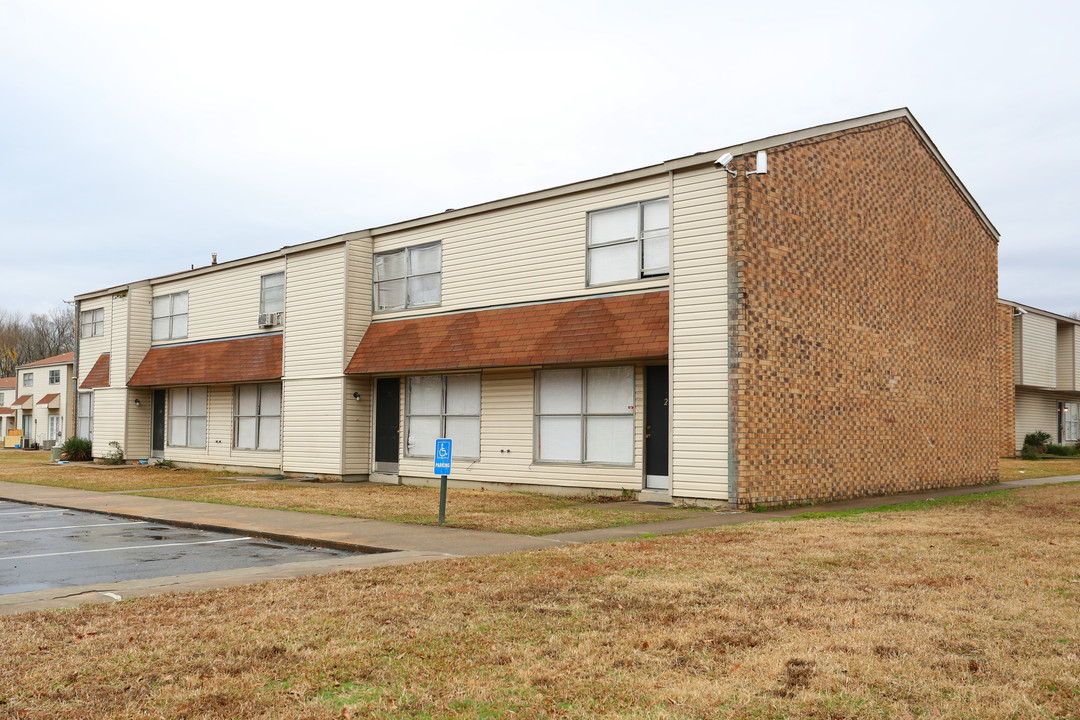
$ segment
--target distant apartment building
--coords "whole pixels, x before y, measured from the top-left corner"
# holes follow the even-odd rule
[[[1080,320],[1008,300],[1000,300],[1001,306],[1011,322],[1003,329],[1002,344],[1008,348],[1012,379],[1008,387],[1014,394],[1004,402],[1004,433],[1008,443],[1003,454],[1012,455],[1021,452],[1025,435],[1039,431],[1046,432],[1055,443],[1074,444],[1080,441]]]
[[[17,378],[13,376],[6,378],[0,378],[0,448],[3,444],[3,437],[7,436],[8,431],[16,428],[14,402],[16,398],[16,392]]]
[[[748,506],[824,500],[994,481],[1000,444],[996,231],[908,110],[901,109],[754,141],[633,170],[78,295],[78,426],[101,457],[116,440],[132,458],[166,458],[180,463],[341,479],[431,483],[434,438],[454,440],[453,482],[562,491],[636,491],[646,498]]]
[[[47,448],[60,443],[73,433],[71,389],[74,353],[70,352],[16,366],[16,379],[15,397],[11,406],[14,410],[14,427],[21,429],[27,442]],[[7,390],[1,390],[6,396]]]

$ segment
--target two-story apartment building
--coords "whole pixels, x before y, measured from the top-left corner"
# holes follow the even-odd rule
[[[16,428],[15,421],[15,410],[13,406],[16,395],[17,378],[13,376],[6,378],[0,378],[0,447],[2,447],[2,438],[7,436],[9,430]]]
[[[755,506],[993,481],[998,453],[996,261],[997,233],[910,113],[901,109],[675,159],[664,163],[79,295],[79,424],[92,429],[98,456],[110,439],[120,441],[129,457],[160,457],[185,462],[352,479],[431,482],[434,438],[454,439],[454,482],[567,490],[643,491],[646,497]],[[941,302],[925,302],[928,287]]]
[[[70,388],[72,382],[74,353],[69,352],[63,354],[16,366],[16,395],[12,406],[15,411],[15,427],[21,429],[27,442],[34,443],[47,448],[60,443],[73,432],[72,415],[72,402]]]
[[[1003,334],[1003,344],[1011,349],[1012,391],[1012,408],[1006,407],[1004,422],[1011,446],[1006,454],[1013,455],[1022,449],[1024,436],[1033,432],[1047,432],[1055,443],[1074,444],[1080,440],[1080,321],[1016,302],[1001,300],[1001,306],[1012,320]]]

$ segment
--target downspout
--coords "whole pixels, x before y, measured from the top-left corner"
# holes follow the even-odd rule
[[[73,413],[72,437],[77,434],[77,420],[79,416],[79,395],[78,391],[79,377],[80,333],[80,315],[81,301],[77,299],[73,301],[75,306],[74,351],[71,393]]]
[[[740,302],[737,257],[738,237],[738,224],[735,219],[739,213],[738,193],[736,188],[737,178],[725,178],[727,189],[727,231],[728,337],[728,461],[729,507],[733,510],[739,510],[738,460],[736,439],[737,427],[737,415],[736,410],[739,384],[736,378],[739,367],[739,349],[737,331],[742,314]],[[726,169],[717,168],[728,176]]]

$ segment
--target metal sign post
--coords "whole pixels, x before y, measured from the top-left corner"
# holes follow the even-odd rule
[[[439,521],[440,526],[444,523],[448,476],[451,472],[452,458],[452,440],[447,438],[440,438],[435,440],[434,473],[441,476],[440,488]]]

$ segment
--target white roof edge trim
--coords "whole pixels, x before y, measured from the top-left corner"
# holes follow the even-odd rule
[[[1022,309],[1029,313],[1075,325],[1080,325],[1080,320],[1067,316],[1062,315],[1046,310],[1002,298],[998,298],[998,303],[1011,306]]]

